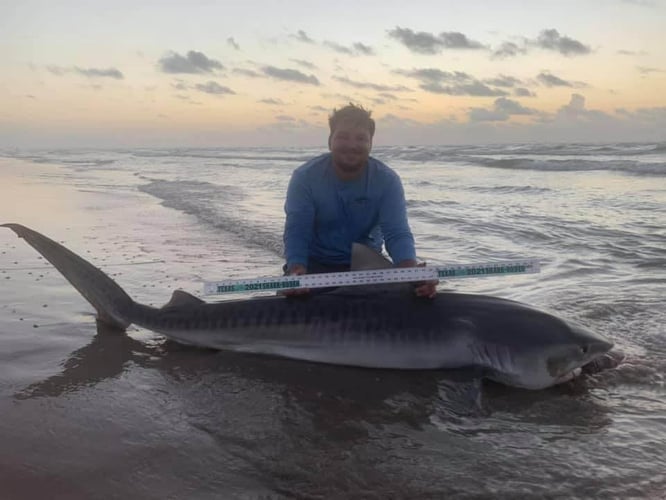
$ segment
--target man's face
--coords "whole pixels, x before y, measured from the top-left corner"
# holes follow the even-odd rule
[[[372,138],[370,132],[367,128],[362,127],[349,123],[342,122],[338,124],[331,136],[329,141],[329,145],[332,155],[333,164],[338,175],[342,180],[352,179],[360,175],[367,162],[372,146]]]

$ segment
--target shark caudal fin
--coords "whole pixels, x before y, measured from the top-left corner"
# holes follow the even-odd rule
[[[0,225],[11,229],[42,255],[47,260],[66,278],[97,311],[98,320],[115,328],[126,329],[130,323],[127,316],[133,304],[132,299],[112,279],[99,269],[63,246],[45,236],[22,225],[10,223]]]

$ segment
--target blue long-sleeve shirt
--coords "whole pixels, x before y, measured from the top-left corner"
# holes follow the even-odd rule
[[[362,175],[351,181],[341,181],[335,173],[330,152],[313,159],[295,170],[290,181],[285,204],[286,220],[284,232],[285,255],[288,265],[301,264],[307,267],[310,258],[324,265],[349,265],[351,258],[351,247],[354,242],[365,244],[379,251],[384,243],[394,263],[416,258],[414,239],[408,224],[403,187],[399,176],[385,164],[371,157]]]

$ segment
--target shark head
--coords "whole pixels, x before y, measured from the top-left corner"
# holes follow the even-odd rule
[[[549,352],[545,359],[545,365],[547,373],[556,383],[568,380],[573,376],[579,373],[579,369],[610,350],[614,344],[605,338],[590,331],[578,325],[570,325],[572,340],[571,344],[561,346]]]
[[[511,358],[512,365],[510,370],[490,370],[489,378],[515,386],[531,389],[541,389],[565,382],[580,374],[581,368],[600,356],[606,353],[613,347],[613,343],[604,337],[593,332],[581,326],[557,319],[538,332],[533,338],[534,342],[526,342],[521,346],[513,351]]]

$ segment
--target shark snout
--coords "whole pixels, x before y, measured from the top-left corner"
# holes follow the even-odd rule
[[[593,341],[589,342],[582,347],[584,354],[591,359],[607,352],[614,347],[614,343],[606,339],[600,339]]]
[[[583,359],[587,362],[609,351],[615,345],[610,340],[583,327],[579,326],[575,326],[571,328],[574,335],[578,340],[578,343],[580,347]]]
[[[546,367],[550,375],[556,378],[561,379],[567,375],[606,353],[613,347],[613,343],[606,338],[593,334],[586,330],[581,330],[577,333],[584,333],[577,343],[552,354],[547,359]]]

